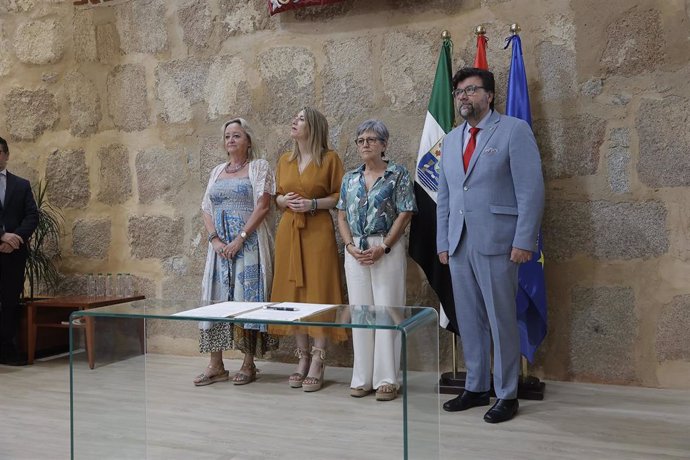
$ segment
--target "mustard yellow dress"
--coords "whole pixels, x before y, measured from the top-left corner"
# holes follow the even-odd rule
[[[336,244],[334,224],[330,212],[324,209],[320,209],[312,213],[295,213],[288,209],[283,212],[276,232],[274,274],[271,298],[271,302],[296,302],[326,304],[343,304],[343,293],[339,257]],[[290,152],[282,155],[276,169],[277,194],[282,195],[293,192],[307,199],[330,197],[338,198],[344,170],[341,159],[335,151],[328,151],[324,156],[320,167],[313,160],[300,175],[297,160],[289,161]],[[310,328],[308,332],[314,336],[326,336],[337,341],[347,340],[346,329],[330,328]],[[285,335],[304,331],[294,327],[273,325],[269,329],[270,333]],[[335,313],[325,312],[322,317],[311,319],[321,321],[331,321],[335,319]]]

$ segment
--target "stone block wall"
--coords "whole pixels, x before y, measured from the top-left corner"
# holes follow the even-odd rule
[[[131,272],[137,286],[146,296],[199,298],[206,239],[199,206],[210,169],[224,159],[219,128],[228,117],[243,116],[255,126],[260,151],[272,164],[289,145],[290,118],[306,103],[320,107],[330,120],[332,144],[350,169],[358,164],[352,141],[354,127],[368,117],[382,118],[391,130],[390,155],[413,170],[443,30],[449,30],[454,40],[453,61],[456,68],[473,61],[475,41],[472,31],[478,23],[487,26],[489,64],[498,79],[497,108],[502,111],[510,53],[501,46],[512,22],[520,23],[536,134],[541,151],[547,187],[547,207],[543,225],[549,309],[549,334],[530,371],[544,378],[688,388],[690,371],[690,203],[690,96],[690,1],[611,0],[604,6],[596,0],[348,0],[329,7],[305,9],[269,17],[265,0],[112,0],[108,1],[0,0],[0,134],[11,143],[10,169],[34,181],[48,180],[50,201],[63,210],[67,225],[59,247],[65,292],[82,288],[85,272]],[[194,329],[170,330],[169,326],[152,329],[163,350],[194,354]],[[408,303],[435,306],[438,301],[414,263],[410,261]],[[442,369],[450,367],[450,335],[442,334]],[[334,352],[343,363],[349,359],[347,348]]]

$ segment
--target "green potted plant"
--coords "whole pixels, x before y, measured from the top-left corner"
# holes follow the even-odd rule
[[[59,210],[49,203],[46,196],[47,184],[39,181],[35,189],[35,199],[38,210],[38,225],[28,244],[28,256],[26,266],[26,277],[29,285],[28,298],[32,300],[41,286],[49,290],[54,289],[60,280],[60,275],[55,265],[55,261],[60,257],[57,247],[63,224],[63,217]]]

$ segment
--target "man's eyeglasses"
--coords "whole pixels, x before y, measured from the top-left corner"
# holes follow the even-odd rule
[[[359,138],[355,139],[355,143],[359,146],[363,146],[365,143],[369,145],[370,145],[382,140],[379,138],[367,137],[369,138]]]
[[[458,98],[459,96],[460,98],[463,93],[467,95],[467,96],[471,96],[475,95],[477,90],[480,89],[484,89],[484,86],[470,85],[465,88],[458,88],[453,91],[452,92],[453,97]]]

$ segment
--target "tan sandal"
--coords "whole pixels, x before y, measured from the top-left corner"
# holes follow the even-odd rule
[[[366,396],[373,392],[373,390],[371,389],[365,389],[360,387],[358,388],[351,388],[350,390],[350,394],[352,397],[361,398]]]
[[[296,373],[291,374],[288,382],[290,387],[295,388],[301,388],[306,375],[298,372],[294,372]],[[311,360],[310,354],[309,356],[306,351],[298,347],[294,351],[295,356],[301,361],[304,358],[310,359],[307,367],[307,370]]]
[[[219,366],[214,366],[208,365],[207,369],[211,370],[211,372],[207,371],[203,372],[196,377],[193,382],[195,386],[205,386],[214,383],[222,381],[229,381],[229,371],[225,370],[223,365]],[[217,371],[220,370],[220,372],[213,373],[213,371]]]
[[[321,389],[323,385],[325,369],[326,365],[325,366],[326,353],[324,349],[313,346],[311,351],[312,359],[318,354],[321,361],[321,368],[319,377],[310,377],[308,376],[303,380],[302,385],[303,391],[308,392],[313,392],[317,391]]]
[[[250,383],[256,380],[257,376],[257,369],[255,363],[250,366],[242,366],[238,372],[233,375],[232,381],[233,385],[245,385]]]
[[[396,399],[398,391],[397,386],[390,384],[383,384],[376,389],[376,401],[390,401]]]

